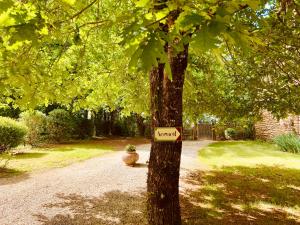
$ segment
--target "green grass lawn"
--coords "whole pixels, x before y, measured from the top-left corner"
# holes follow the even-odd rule
[[[280,151],[279,150],[276,145],[265,142],[245,141],[239,141],[235,142],[219,142],[211,144],[207,147],[203,149],[199,152],[200,161],[214,168],[226,166],[244,166],[251,167],[256,166],[260,164],[266,166],[278,166],[295,169],[300,169],[300,154],[293,154]]]
[[[114,149],[110,146],[97,143],[93,142],[83,142],[79,143],[60,145],[53,145],[48,148],[44,148],[22,149],[22,146],[18,149],[21,153],[17,154],[12,157],[7,155],[0,155],[0,161],[9,157],[11,158],[6,168],[0,170],[0,178],[13,176],[28,172],[37,171],[43,170],[48,168],[63,167],[72,164],[72,163],[82,161],[94,157],[103,155],[105,153],[110,152]]]
[[[187,224],[234,225],[248,225],[252,224],[267,225],[275,225],[300,224],[300,155],[282,152],[280,152],[274,144],[249,141],[239,141],[235,142],[220,142],[212,144],[199,151],[199,160],[202,164],[206,164],[209,169],[205,171],[195,171],[186,179],[190,184],[195,185],[195,189],[187,191],[182,200],[183,214],[183,218],[187,218]]]

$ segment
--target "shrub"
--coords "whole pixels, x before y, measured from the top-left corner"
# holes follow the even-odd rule
[[[20,114],[20,121],[29,129],[25,138],[26,143],[27,143],[33,146],[36,146],[45,141],[46,137],[46,130],[47,120],[46,115],[39,111],[27,111]]]
[[[113,135],[130,137],[134,137],[138,132],[137,130],[138,130],[136,121],[135,117],[131,115],[132,116],[122,117],[117,119],[114,123],[114,124],[112,132]]]
[[[249,122],[244,125],[243,124],[244,139],[250,139],[254,140],[255,138],[255,127],[253,122],[251,121],[249,121]]]
[[[225,125],[221,124],[216,124],[213,126],[213,130],[217,140],[226,140],[225,136],[225,132],[226,128]]]
[[[0,116],[4,117],[17,118],[19,117],[20,112],[21,112],[19,108],[15,108],[9,105],[10,106],[1,106],[0,104]]]
[[[227,128],[225,131],[225,135],[226,139],[233,140],[231,139],[236,139],[237,135],[237,130],[233,128]]]
[[[0,117],[0,153],[1,153],[14,147],[16,147],[23,142],[27,131],[26,127],[20,123],[10,118],[4,117]]]
[[[296,134],[290,133],[288,134],[283,134],[276,137],[273,140],[279,147],[281,151],[295,153],[300,153],[300,139]]]
[[[78,139],[84,139],[92,137],[94,132],[93,133],[94,126],[93,122],[91,119],[87,119],[83,113],[81,112],[77,112],[76,114],[75,112],[71,118],[73,121],[74,125],[73,134],[73,138]]]
[[[125,149],[127,152],[135,152],[136,150],[136,146],[132,145],[130,145],[130,144],[126,146]]]
[[[74,129],[74,122],[70,113],[65,110],[61,109],[55,109],[49,113],[49,115],[47,118],[47,130],[48,138],[50,141],[59,142],[65,141],[70,139]]]

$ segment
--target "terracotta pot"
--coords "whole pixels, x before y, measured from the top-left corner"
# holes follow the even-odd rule
[[[123,162],[127,165],[132,166],[137,162],[139,158],[139,154],[135,152],[126,152],[122,157]]]

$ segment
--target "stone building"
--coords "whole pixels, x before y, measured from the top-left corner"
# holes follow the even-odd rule
[[[281,134],[294,132],[300,135],[300,116],[292,115],[291,115],[284,119],[277,120],[271,113],[267,111],[263,111],[262,114],[262,120],[258,122],[255,124],[256,138],[259,139],[268,140],[273,138],[276,136]]]

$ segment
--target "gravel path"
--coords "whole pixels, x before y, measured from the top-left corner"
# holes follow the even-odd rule
[[[134,167],[128,167],[122,164],[121,159],[122,152],[114,152],[98,158],[95,158],[63,168],[52,169],[47,171],[30,175],[26,177],[13,178],[0,181],[0,224],[3,225],[64,225],[115,224],[134,224],[136,225],[144,223],[139,216],[143,210],[141,204],[140,193],[146,191],[146,185],[147,167],[145,163],[148,160],[150,145],[148,144],[138,146],[138,150],[140,157],[138,166]],[[181,170],[181,177],[183,177],[188,171],[201,168],[201,164],[197,160],[197,153],[200,148],[208,144],[210,141],[188,141],[183,143],[182,165]],[[184,188],[185,183],[181,182],[180,188]],[[130,211],[124,210],[124,208],[129,207]],[[139,218],[141,222],[134,222]]]

